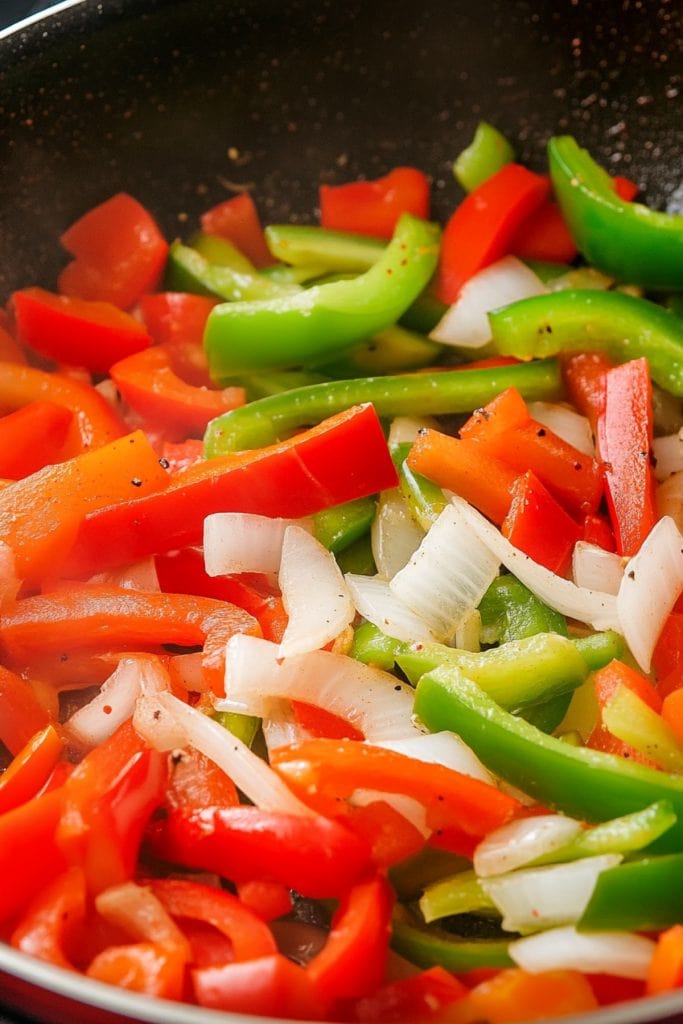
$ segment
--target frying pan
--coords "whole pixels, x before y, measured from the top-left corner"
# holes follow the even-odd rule
[[[53,286],[64,258],[57,241],[60,232],[89,207],[120,190],[130,191],[154,213],[168,238],[190,234],[200,212],[239,189],[251,187],[264,221],[316,221],[317,184],[376,176],[399,164],[416,164],[433,177],[433,215],[442,220],[461,198],[450,165],[481,119],[495,123],[515,144],[521,161],[543,169],[545,143],[551,133],[570,132],[608,168],[638,181],[650,206],[680,209],[683,130],[681,114],[683,10],[678,0],[474,0],[345,0],[75,0],[0,36],[0,302],[21,285]],[[172,1024],[238,1021],[238,1017],[156,1002],[102,986],[36,962],[0,944],[0,1006],[11,1022],[24,1013],[44,1022],[145,1021]],[[582,1017],[584,1024],[683,1019],[683,992]]]

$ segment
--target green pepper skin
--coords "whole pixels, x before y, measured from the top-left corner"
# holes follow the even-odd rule
[[[316,265],[322,268],[322,273],[351,271],[356,272],[366,271],[378,261],[386,248],[386,242],[375,237],[305,225],[274,224],[266,227],[264,233],[268,247],[275,258],[287,264],[295,266]]]
[[[415,713],[431,731],[452,730],[464,740],[491,771],[546,805],[571,816],[590,822],[600,822],[642,809],[659,800],[669,800],[677,817],[676,823],[649,848],[650,852],[679,851],[683,846],[683,777],[638,765],[614,755],[569,745],[540,731],[525,721],[505,711],[456,667],[443,666],[421,677],[416,690]]]
[[[220,304],[211,311],[206,326],[204,341],[212,377],[217,381],[240,372],[319,364],[348,349],[369,336],[394,324],[427,285],[435,269],[439,251],[440,230],[439,226],[404,213],[398,221],[394,235],[377,262],[363,274],[352,279],[316,285],[306,290],[271,300]]]
[[[642,204],[622,200],[616,193],[609,176],[570,135],[551,138],[548,145],[549,168],[554,191],[573,238],[587,261],[620,280],[654,290],[675,290],[683,288],[683,216],[654,211]]]
[[[680,923],[683,917],[683,853],[657,857],[648,857],[619,865],[600,874],[590,900],[577,926],[581,931],[610,930],[639,931],[655,931]]]
[[[334,554],[341,552],[363,536],[368,532],[375,517],[376,505],[374,499],[367,497],[358,499],[328,508],[316,513],[313,519],[314,535],[321,544]]]
[[[167,289],[227,299],[231,302],[250,301],[264,301],[301,293],[301,289],[293,284],[285,285],[258,273],[253,267],[250,271],[248,262],[239,254],[239,262],[232,266],[213,262],[196,249],[174,241],[170,248],[165,283]]]
[[[456,179],[465,191],[470,192],[476,188],[508,163],[515,159],[514,149],[502,133],[488,122],[483,121],[478,124],[471,144],[458,155],[453,166],[453,172]]]
[[[412,445],[408,443],[401,443],[392,447],[391,453],[399,475],[399,489],[408,503],[413,517],[426,532],[434,522],[447,504],[447,500],[442,488],[425,477],[412,471],[406,461]]]
[[[572,351],[605,351],[618,363],[641,357],[647,358],[653,381],[676,396],[683,396],[683,321],[671,311],[651,301],[621,292],[579,288],[521,300],[489,313],[493,344],[498,353],[524,359],[535,357],[541,358]]]
[[[432,925],[428,929],[412,922],[404,908],[398,908],[393,923],[391,944],[394,950],[411,962],[423,968],[439,965],[450,971],[457,972],[472,970],[482,967],[504,967],[513,966],[513,962],[508,953],[508,939],[468,939],[456,937]]]
[[[554,632],[568,637],[566,618],[540,601],[528,588],[512,575],[504,575],[496,578],[486,592],[479,605],[482,627],[482,631],[486,630],[486,642],[497,642],[502,643],[541,633]],[[495,639],[488,636],[488,631],[495,631]]]
[[[265,446],[288,436],[301,427],[314,424],[353,405],[372,401],[380,417],[434,415],[445,413],[469,412],[489,401],[502,390],[515,386],[527,400],[551,400],[562,392],[559,364],[555,361],[538,361],[533,363],[471,370],[436,371],[432,373],[408,374],[337,381],[300,388],[250,403],[212,421],[207,429],[204,440],[206,456],[211,457],[229,452]]]

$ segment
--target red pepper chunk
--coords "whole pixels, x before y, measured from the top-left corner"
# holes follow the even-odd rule
[[[542,204],[549,192],[549,180],[513,162],[506,165],[467,195],[447,222],[442,239],[441,256],[436,278],[436,293],[443,302],[450,304],[454,302],[465,282],[480,270],[507,254],[518,229],[528,216]]]
[[[657,713],[661,712],[662,703],[660,695],[647,677],[616,659],[594,673],[593,681],[598,707],[598,720],[587,742],[588,747],[626,757],[637,762],[652,765],[650,761],[628,744],[612,735],[602,723],[602,710],[610,701],[620,686],[625,686]]]
[[[196,1002],[201,1006],[237,1014],[258,1017],[285,1017],[290,1020],[321,1020],[321,1005],[307,971],[280,953],[270,955],[243,962],[193,968],[191,974]]]
[[[0,890],[0,924],[12,921],[23,910],[38,891],[53,880],[68,867],[67,859],[55,840],[56,833],[64,808],[64,787],[52,790],[0,815],[0,876],[3,880]]]
[[[435,966],[414,975],[393,981],[379,988],[376,992],[358,1000],[353,1007],[350,1020],[360,1022],[372,1021],[384,1024],[399,1024],[406,1021],[418,1021],[423,1024],[432,1019],[441,1020],[446,1008],[465,996],[469,990],[458,978],[440,966]]]
[[[616,366],[606,374],[604,408],[597,423],[597,439],[600,458],[604,468],[606,497],[619,555],[632,556],[637,552],[657,520],[652,456],[653,422],[651,382],[647,360],[642,358]]]
[[[404,212],[426,219],[429,214],[429,183],[424,173],[412,167],[397,167],[384,176],[371,181],[350,182],[337,186],[321,185],[319,191],[321,225],[327,229],[347,231],[389,239],[393,233],[399,216]]]
[[[49,724],[37,733],[14,758],[8,767],[0,776],[0,814],[20,805],[35,796],[46,783],[63,750],[63,741],[53,725]]]
[[[253,199],[248,192],[243,192],[216,205],[202,215],[200,220],[202,231],[210,235],[217,235],[228,240],[258,268],[269,266],[276,262],[268,248],[257,209]]]
[[[0,418],[0,478],[15,480],[27,477],[50,463],[61,461],[62,449],[73,419],[73,413],[64,406],[48,401],[31,403]]]
[[[76,866],[69,869],[36,894],[11,936],[10,942],[13,947],[38,959],[69,969],[74,967],[70,954],[70,941],[75,938],[76,931],[82,924],[86,915],[87,897],[84,874],[81,868]]]
[[[536,260],[554,262],[561,264],[571,263],[578,254],[578,249],[570,233],[558,204],[552,200],[547,200],[534,211],[520,226],[511,242],[510,250],[522,260]]]
[[[140,322],[111,303],[55,294],[40,288],[32,287],[14,293],[11,300],[14,308],[19,339],[30,348],[58,363],[85,368],[94,373],[107,373],[115,362],[148,347],[152,341],[145,328]]]
[[[144,292],[152,291],[158,283],[164,268],[169,248],[154,219],[144,206],[131,196],[123,192],[115,195],[84,214],[63,233],[60,240],[65,249],[76,258],[59,275],[59,289],[64,295],[110,303],[122,309],[129,309]]]
[[[537,562],[555,573],[563,575],[568,568],[574,545],[581,535],[581,529],[530,470],[517,479],[512,489],[512,498],[509,510],[501,526],[501,532],[515,546]]]
[[[211,310],[220,300],[204,296],[180,292],[161,292],[141,296],[139,307],[145,326],[156,344],[177,343],[189,343],[201,345],[206,321]]]

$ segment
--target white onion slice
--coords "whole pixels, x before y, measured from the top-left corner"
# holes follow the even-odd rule
[[[390,426],[388,437],[388,443],[390,447],[405,443],[412,443],[416,438],[419,432],[424,429],[434,429],[438,427],[438,421],[432,417],[414,417],[400,416],[393,419]]]
[[[357,612],[387,635],[408,642],[434,642],[437,638],[424,619],[409,608],[392,592],[389,582],[377,576],[372,577],[346,573],[345,578]]]
[[[598,876],[603,871],[617,866],[623,860],[620,854],[605,854],[562,864],[524,869],[481,880],[481,886],[503,915],[502,926],[505,930],[524,933],[537,931],[575,922],[581,917],[593,893]]]
[[[653,454],[655,459],[654,474],[658,481],[663,481],[673,474],[683,470],[683,428],[675,434],[655,438],[652,445]]]
[[[394,676],[345,656],[326,651],[318,651],[280,659],[277,645],[262,639],[239,634],[230,639],[226,647],[226,698],[215,703],[218,710],[231,710],[267,718],[272,699],[288,698],[308,703],[337,715],[357,728],[369,742],[412,736],[420,732],[412,717],[414,692],[408,685],[399,683]]]
[[[657,486],[655,496],[657,512],[660,517],[669,516],[673,519],[679,530],[683,533],[683,470],[671,475]]]
[[[182,742],[173,742],[172,747],[191,745],[219,766],[252,803],[261,809],[308,816],[315,814],[295,796],[270,766],[237,737],[211,718],[168,693],[145,697],[145,713],[143,721],[133,720],[137,731],[153,746],[157,746],[157,729],[162,749],[170,749],[165,745],[169,734],[175,730],[178,737],[182,736]]]
[[[273,701],[269,709],[268,717],[262,719],[262,730],[267,750],[269,755],[279,747],[292,745],[312,738],[310,733],[301,726],[295,719],[289,702],[283,701]]]
[[[582,832],[581,824],[574,819],[560,815],[540,815],[527,818],[521,818],[506,824],[488,834],[475,849],[473,859],[474,870],[482,879],[514,870],[538,858],[561,848]]]
[[[243,572],[278,572],[280,565],[282,547],[285,531],[295,521],[245,513],[227,512],[209,514],[204,521],[204,555],[206,572],[210,577]]]
[[[606,973],[614,976],[642,980],[646,978],[655,945],[653,941],[640,935],[622,932],[609,932],[579,933],[574,927],[567,926],[520,939],[509,944],[508,952],[517,965],[533,973],[564,969],[576,970],[585,973]]]
[[[528,403],[529,412],[533,419],[539,422],[576,449],[591,457],[595,455],[595,444],[590,424],[587,418],[565,405],[537,401]]]
[[[499,572],[500,561],[463,519],[452,505],[447,505],[432,526],[408,564],[391,580],[390,587],[395,596],[424,619],[436,637],[443,641],[450,641],[456,629],[467,614],[477,607],[486,591]]]
[[[286,529],[283,541],[279,580],[283,603],[288,616],[288,622],[279,649],[279,656],[286,657],[321,648],[334,639],[354,620],[355,609],[348,587],[333,555],[316,539],[301,526],[291,525]]]
[[[574,547],[572,557],[572,575],[575,584],[580,587],[595,590],[599,588],[604,592],[614,595],[618,593],[624,571],[624,560],[617,553],[607,551],[599,546],[585,541],[577,541]]]
[[[683,591],[683,538],[672,518],[667,516],[657,522],[646,538],[637,554],[628,561],[617,597],[618,610],[624,637],[632,654],[643,671],[649,671],[654,648],[665,621],[677,599]]]
[[[455,303],[450,307],[430,334],[430,338],[443,344],[475,349],[485,346],[492,336],[487,313],[492,310],[526,298],[547,293],[548,289],[534,272],[515,256],[508,256],[486,267],[469,279],[463,287]]]
[[[65,723],[65,728],[71,738],[84,748],[93,748],[111,736],[119,726],[133,715],[138,697],[144,692],[149,693],[161,692],[169,687],[168,675],[162,665],[152,658],[124,657],[119,662],[112,674],[107,678],[94,698],[75,712]]]
[[[463,617],[456,628],[453,642],[453,646],[459,649],[474,652],[479,652],[481,648],[482,639],[481,639],[482,627],[480,612],[477,608],[473,608]]]
[[[390,579],[406,565],[424,538],[424,531],[416,522],[411,514],[407,501],[397,488],[383,492],[378,502],[376,514],[371,527],[371,540],[373,556],[379,575],[385,579]]]
[[[622,632],[617,609],[617,599],[611,594],[579,587],[535,562],[531,558],[515,547],[480,513],[459,496],[452,495],[450,500],[459,513],[500,561],[523,583],[546,604],[563,614],[591,625],[597,630],[611,629]]]
[[[422,762],[441,765],[465,775],[479,779],[491,785],[495,785],[494,778],[466,743],[454,733],[447,731],[437,733],[418,735],[405,739],[387,740],[378,743],[377,745],[411,757]]]

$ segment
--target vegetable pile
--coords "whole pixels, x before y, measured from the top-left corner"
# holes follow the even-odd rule
[[[430,180],[417,168],[396,168],[379,180],[320,187],[320,226],[262,225],[247,191],[207,210],[193,239],[168,243],[148,210],[128,194],[116,194],[82,216],[60,238],[69,255],[53,291],[30,286],[10,296],[0,332],[0,938],[31,956],[135,992],[227,1011],[305,1020],[470,1024],[560,1017],[683,987],[683,220],[636,202],[637,184],[610,176],[569,136],[549,140],[547,175],[527,170],[495,128],[483,123],[453,169],[465,195],[443,228],[430,221]]]

